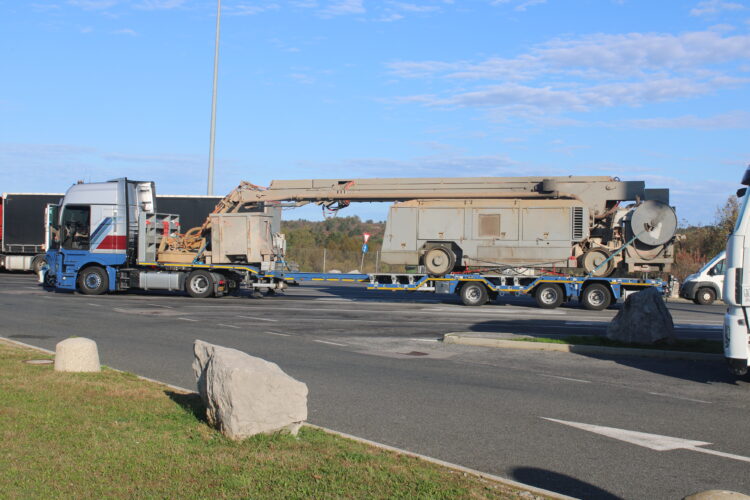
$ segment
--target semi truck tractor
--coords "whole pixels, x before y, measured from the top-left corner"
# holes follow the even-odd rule
[[[0,269],[11,271],[31,271],[38,273],[43,265],[45,253],[48,246],[46,227],[47,207],[58,204],[63,195],[62,193],[3,193],[0,202]],[[156,197],[160,207],[168,213],[179,215],[181,223],[188,228],[200,225],[208,214],[222,198],[214,196],[160,195]]]
[[[731,372],[737,375],[745,375],[748,371],[750,356],[750,315],[750,195],[746,192],[750,184],[750,165],[742,178],[742,183],[745,187],[740,189],[737,194],[742,200],[735,228],[728,241],[726,255],[726,269],[723,294],[724,300],[728,307],[723,326],[724,353]]]

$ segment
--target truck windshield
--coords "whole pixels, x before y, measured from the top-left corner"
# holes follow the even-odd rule
[[[47,226],[47,235],[46,248],[54,250],[59,249],[60,244],[59,217],[59,205],[51,204],[47,206],[46,222]]]

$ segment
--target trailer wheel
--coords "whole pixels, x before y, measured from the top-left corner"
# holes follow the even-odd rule
[[[594,283],[585,288],[581,295],[581,301],[584,308],[588,310],[600,311],[606,309],[612,303],[612,295],[608,287],[599,283]]]
[[[488,290],[484,284],[477,282],[467,282],[461,287],[460,292],[461,299],[464,305],[471,306],[481,306],[487,303],[488,299]]]
[[[428,250],[425,254],[423,258],[424,265],[426,270],[430,275],[438,277],[442,276],[451,272],[454,268],[456,259],[452,251],[443,247],[435,247]]]
[[[538,306],[544,309],[553,309],[558,307],[564,302],[564,294],[562,289],[559,285],[550,283],[545,283],[538,286],[535,292],[535,299]]]
[[[37,275],[40,273],[42,268],[46,261],[44,255],[38,255],[33,258],[31,265],[32,271],[32,272]]]
[[[185,282],[185,287],[186,291],[191,297],[200,298],[210,297],[214,291],[214,280],[210,272],[203,270],[193,270],[188,276]]]
[[[695,297],[694,302],[699,305],[710,305],[715,301],[716,297],[716,292],[711,288],[705,287],[701,287],[697,292]]]
[[[100,295],[106,292],[109,287],[109,279],[105,270],[99,266],[90,266],[81,271],[78,276],[78,288],[81,293],[88,295]]]

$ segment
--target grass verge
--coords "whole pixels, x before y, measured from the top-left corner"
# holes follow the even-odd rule
[[[536,337],[524,337],[510,338],[506,340],[518,341],[562,344],[599,346],[623,348],[632,348],[665,350],[686,352],[713,353],[719,354],[723,353],[723,347],[722,342],[713,340],[695,339],[678,339],[672,344],[659,343],[655,344],[630,344],[618,341],[614,341],[604,337],[590,336],[568,336],[558,338]]]
[[[106,369],[100,373],[57,373],[51,365],[29,365],[23,360],[47,358],[38,352],[0,342],[0,431],[3,443],[0,453],[0,480],[3,498],[365,498],[535,498],[527,493],[452,470],[304,427],[297,438],[287,435],[260,436],[235,443],[207,426],[202,417],[204,411],[197,395],[176,393],[163,386],[142,380],[133,375]]]

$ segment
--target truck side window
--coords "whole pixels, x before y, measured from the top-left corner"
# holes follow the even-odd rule
[[[62,244],[62,249],[88,250],[90,241],[90,206],[65,206],[61,222]]]

